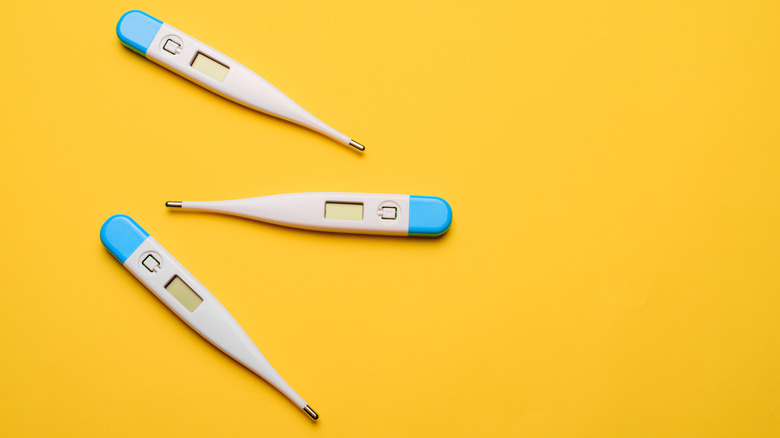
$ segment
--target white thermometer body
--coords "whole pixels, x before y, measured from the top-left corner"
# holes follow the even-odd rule
[[[168,307],[194,330],[225,353],[270,383],[315,420],[319,417],[279,374],[266,359],[239,324],[217,299],[164,248],[129,217],[124,215],[115,215],[108,219],[101,228],[101,240],[108,250],[139,280]]]
[[[322,231],[401,236],[423,236],[434,237],[445,233],[451,224],[452,214],[449,204],[441,198],[424,196],[363,193],[313,192],[285,194],[233,200],[200,202],[196,201],[168,201],[165,206],[183,209],[216,212],[230,214],[286,226]]]
[[[238,62],[207,45],[171,26],[141,11],[129,11],[122,16],[117,25],[117,34],[124,45],[160,65],[224,97],[247,107],[302,125],[333,139],[342,144],[351,146],[362,151],[364,147],[347,136],[329,126],[311,114],[267,81]]]

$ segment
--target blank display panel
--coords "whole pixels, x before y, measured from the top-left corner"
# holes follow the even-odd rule
[[[177,276],[174,277],[164,288],[185,307],[188,311],[193,312],[204,300],[182,280]]]
[[[328,219],[357,220],[363,220],[363,203],[348,203],[326,202],[325,207],[325,218]]]
[[[195,57],[191,65],[195,69],[213,78],[218,81],[222,82],[230,69],[230,68],[216,61],[200,52],[198,52]]]

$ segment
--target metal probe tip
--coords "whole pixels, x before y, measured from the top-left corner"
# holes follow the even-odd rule
[[[165,203],[166,207],[175,208],[182,208],[182,201],[168,201]]]
[[[314,412],[308,405],[303,408],[303,411],[307,413],[313,420],[317,420],[319,417],[317,413],[315,412]]]
[[[351,139],[349,145],[355,148],[360,151],[364,151],[365,149],[365,147],[359,143]]]

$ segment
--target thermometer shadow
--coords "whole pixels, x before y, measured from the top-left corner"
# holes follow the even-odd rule
[[[279,394],[288,401],[287,405],[297,412],[301,412],[301,409],[294,404],[280,391],[228,354],[210,342],[207,341],[172,310],[163,303],[148,289],[141,285],[141,288],[147,293],[141,294],[147,299],[151,306],[163,310],[166,314],[171,314],[176,318],[166,318],[169,319],[174,319],[178,322],[171,321],[172,326],[177,326],[181,328],[183,332],[187,332],[186,336],[195,336],[191,339],[198,339],[192,344],[196,344],[202,347],[207,346],[206,348],[218,352],[219,360],[222,361],[226,360],[243,365],[240,367],[231,366],[226,372],[236,372],[239,367],[241,373],[253,378],[250,380],[262,382],[258,385],[266,393],[274,397]],[[112,261],[106,264],[114,265],[116,269],[127,272],[121,264],[115,263],[116,259],[108,251],[104,251],[106,259]],[[174,368],[177,363],[177,358],[171,356],[171,364]],[[316,421],[309,421],[316,426]],[[294,340],[290,340],[290,344],[294,344]],[[186,383],[182,380],[182,384]]]
[[[178,321],[178,324],[188,332],[190,336],[195,336],[200,342],[194,342],[198,344],[205,344],[204,347],[215,352],[217,356],[221,356],[217,360],[221,362],[229,361],[234,363],[226,367],[225,372],[234,372],[248,376],[255,383],[254,385],[262,390],[264,394],[269,394],[269,398],[280,396],[287,400],[287,406],[297,413],[294,415],[300,415],[301,409],[299,408],[280,391],[241,363],[226,352],[210,342],[204,342],[203,336],[195,332],[185,321],[180,318],[169,308],[157,300],[167,312],[174,315]],[[288,343],[293,345],[295,340],[290,339]],[[309,423],[316,425],[318,421],[310,421]],[[235,367],[236,363],[242,366]],[[152,293],[148,293],[154,298]],[[237,381],[237,385],[242,383]]]
[[[181,76],[174,72],[156,63],[152,62],[155,67],[163,71],[171,77],[176,77],[175,86],[198,89],[201,93],[205,90],[209,97],[219,104],[229,108],[236,109],[249,114],[251,118],[255,118],[259,115],[268,121],[274,122],[281,121],[290,127],[293,132],[309,135],[313,135],[317,137],[326,139],[328,143],[334,143],[334,141],[325,135],[302,126],[283,118],[271,115],[246,107],[216,93],[190,80],[185,81],[181,81]],[[340,145],[344,148],[348,149],[354,154],[362,158],[363,154],[359,150],[347,145]],[[139,58],[139,55],[132,53],[134,58]],[[148,61],[141,64],[149,65]],[[133,50],[127,49],[128,53]],[[139,63],[143,59],[138,59]]]
[[[252,225],[250,228],[260,226],[267,226],[285,233],[289,233],[292,235],[298,235],[301,233],[305,233],[324,237],[328,239],[337,239],[341,240],[350,239],[366,239],[378,242],[404,240],[409,242],[408,245],[436,245],[436,242],[446,242],[451,231],[452,227],[442,235],[433,237],[419,236],[413,236],[381,235],[366,233],[356,233],[299,228],[287,225],[282,225],[251,218],[230,214],[199,210],[197,214],[233,221],[238,220]],[[185,216],[198,216],[175,208],[169,209],[172,214],[181,214]]]

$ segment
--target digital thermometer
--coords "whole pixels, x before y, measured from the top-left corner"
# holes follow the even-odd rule
[[[224,97],[247,107],[302,125],[333,139],[338,142],[361,151],[365,149],[362,145],[324,123],[308,112],[267,81],[238,62],[194,38],[163,22],[141,11],[134,10],[126,13],[121,17],[116,27],[117,36],[125,46],[158,64]]]
[[[319,192],[315,193],[294,193],[233,200],[204,202],[192,201],[166,201],[166,207],[224,213],[292,227],[323,231],[401,236],[439,236],[447,231],[452,221],[452,212],[448,203],[441,198],[425,196],[362,193],[342,193]]]
[[[319,417],[298,394],[284,380],[270,364],[241,327],[232,316],[214,296],[166,250],[131,218],[125,215],[116,215],[111,217],[103,224],[100,233],[102,243],[125,267],[167,306],[194,330],[225,353],[270,383],[315,421]]]

